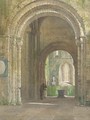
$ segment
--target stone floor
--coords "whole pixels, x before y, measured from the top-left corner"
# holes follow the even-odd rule
[[[77,104],[74,99],[75,98],[46,98],[45,100],[40,101],[36,102],[36,101],[31,102],[33,101],[24,104],[20,106],[0,106],[0,120],[90,120],[90,107],[88,107],[77,105]]]

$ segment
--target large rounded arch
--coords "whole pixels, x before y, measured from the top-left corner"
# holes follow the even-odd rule
[[[8,33],[7,31],[8,37],[8,50],[9,56],[8,54],[9,64],[9,80],[8,84],[9,90],[9,102],[16,104],[17,102],[21,103],[21,50],[23,42],[23,38],[22,38],[25,28],[31,23],[35,20],[41,17],[48,16],[55,16],[63,19],[70,24],[71,27],[74,32],[75,36],[74,41],[75,39],[75,44],[77,47],[77,51],[73,51],[76,52],[76,57],[72,52],[71,47],[68,52],[71,52],[71,55],[75,57],[74,59],[76,64],[77,72],[77,78],[79,82],[78,83],[78,89],[80,86],[80,89],[78,91],[78,97],[79,95],[82,99],[85,97],[83,97],[85,93],[85,88],[81,86],[83,85],[84,87],[85,81],[85,76],[84,71],[85,65],[84,60],[85,62],[85,34],[83,22],[81,18],[76,11],[76,10],[69,5],[65,4],[65,3],[58,0],[38,0],[34,0],[31,2],[27,0],[26,0],[20,4],[19,5],[20,10],[16,8],[15,12],[11,12],[14,14],[12,14],[10,23],[8,27]],[[62,49],[67,48],[67,44],[65,44],[62,42],[59,46],[57,42],[56,44],[58,45],[53,44],[49,46],[51,46],[50,49],[48,46],[46,50],[45,48],[44,56],[40,54],[40,58],[42,58],[43,62],[47,55],[52,51],[56,49]],[[48,51],[47,53],[48,49],[49,48],[49,52]],[[66,49],[65,49],[66,51],[68,50]],[[40,65],[40,62],[39,63]]]
[[[50,44],[45,48],[43,49],[39,56],[39,77],[40,83],[46,82],[45,79],[45,65],[46,59],[50,53],[51,53],[58,50],[62,50],[67,52],[71,55],[73,60],[73,64],[75,68],[75,70],[78,71],[77,66],[77,58],[76,60],[77,56],[77,53],[76,56],[73,54],[76,54],[70,51],[72,51],[70,47],[70,49],[67,49],[68,47],[67,48],[68,44],[64,44],[63,42],[62,44],[59,42],[54,43],[56,42]],[[75,82],[77,88],[78,84],[77,86],[78,82],[78,81],[76,76],[78,76],[77,71],[75,74],[75,77],[76,81]],[[76,94],[75,98],[77,96],[77,92],[78,92],[76,87]]]
[[[18,12],[17,13],[13,13],[11,18],[12,18],[10,23],[12,23],[9,26],[9,32],[13,34],[11,35],[21,36],[22,33],[24,29],[25,26],[29,24],[36,19],[37,19],[44,16],[55,16],[60,17],[67,21],[72,27],[72,30],[73,28],[75,34],[75,38],[78,39],[78,37],[83,36],[84,36],[85,32],[84,34],[84,27],[83,22],[81,18],[78,14],[76,10],[69,5],[65,4],[65,3],[58,0],[54,1],[55,0],[48,0],[40,1],[42,0],[37,1],[35,0],[32,2],[28,2],[28,3],[24,1],[24,3],[22,2],[20,6],[21,7],[20,10],[14,10]]]

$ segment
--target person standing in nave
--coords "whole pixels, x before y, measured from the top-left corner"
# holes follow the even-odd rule
[[[42,83],[40,86],[40,99],[42,100],[45,96],[45,94],[44,94],[46,90],[47,87],[45,83]]]

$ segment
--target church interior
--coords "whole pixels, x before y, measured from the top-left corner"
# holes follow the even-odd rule
[[[0,0],[0,120],[62,120],[90,120],[90,11],[90,0]]]
[[[81,105],[90,106],[90,11],[90,0],[6,0],[0,0],[0,105],[16,105],[26,103],[31,100],[32,101],[36,101],[40,100],[40,87],[43,82],[47,85],[44,95],[45,98],[56,98],[60,97],[69,98],[73,98]]]
[[[89,65],[90,63],[89,51],[90,47],[89,43],[90,35],[90,29],[89,4],[90,4],[89,0],[63,0],[65,1],[59,0],[45,0],[39,1],[34,0],[32,1],[28,0],[22,1],[24,0],[9,0],[7,1],[1,0],[0,5],[1,10],[0,13],[1,18],[0,21],[0,87],[0,101],[2,105],[5,102],[9,104],[17,104],[22,103],[29,100],[36,100],[40,99],[40,86],[44,81],[47,86],[46,97],[51,96],[58,96],[60,90],[64,90],[66,96],[73,96],[82,104],[90,104],[90,77],[89,73],[90,69]]]

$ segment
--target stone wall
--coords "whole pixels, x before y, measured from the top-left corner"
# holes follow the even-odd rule
[[[8,46],[7,37],[3,35],[0,35],[0,104],[7,104],[8,98],[8,74],[9,76],[8,69],[8,61],[9,63],[8,58],[8,51],[7,53],[8,49]]]

